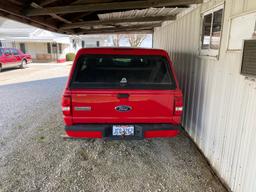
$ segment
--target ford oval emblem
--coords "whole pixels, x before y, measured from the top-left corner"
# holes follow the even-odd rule
[[[115,109],[116,110],[120,112],[127,112],[133,109],[132,108],[131,106],[122,105],[118,105],[120,106],[116,106]]]

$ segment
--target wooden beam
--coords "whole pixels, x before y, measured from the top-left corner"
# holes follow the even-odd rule
[[[193,4],[198,4],[203,2],[203,0],[167,0],[153,1],[142,0],[138,1],[126,1],[118,2],[89,4],[83,5],[75,5],[59,6],[55,7],[39,8],[30,8],[25,12],[27,16],[46,15],[53,14],[51,13],[59,14],[63,14],[81,12],[101,11],[108,10],[121,10],[136,9],[140,9],[152,7],[160,7],[177,6]]]
[[[111,25],[119,23],[123,23],[138,22],[153,22],[158,21],[175,20],[176,18],[177,17],[172,15],[170,16],[164,16],[148,17],[130,18],[120,19],[110,20],[106,20],[100,21],[102,20],[91,21],[87,21],[74,23],[70,24],[66,24],[60,27],[60,29],[67,29],[78,28],[87,26],[102,25]]]
[[[73,21],[71,22],[84,21],[80,18],[82,18],[89,15],[93,14],[95,12],[86,12],[84,13],[78,13],[77,15],[77,13],[71,17],[73,18],[71,20],[69,17],[69,20]]]
[[[157,24],[144,25],[146,24],[142,25],[125,26],[119,27],[107,28],[89,29],[84,29],[76,31],[76,34],[95,34],[100,33],[98,34],[107,33],[112,33],[129,32],[129,31],[134,33],[139,31],[146,30],[150,30],[152,31],[154,27],[160,27],[161,25],[161,23],[155,23]]]
[[[109,31],[111,30],[106,31],[102,30],[103,31],[90,31],[79,33],[79,35],[88,35],[103,34],[132,34],[137,33],[135,34],[141,33],[145,34],[146,33],[153,33],[153,29],[140,29],[140,30],[135,32],[133,28],[132,30],[125,30],[127,31],[121,30],[117,30]]]
[[[42,2],[38,5],[43,6],[45,6],[52,3],[58,1],[56,0],[42,0]]]
[[[44,26],[39,23],[35,21],[19,17],[19,16],[14,15],[4,12],[0,11],[0,16],[19,22],[30,25],[40,28],[45,28],[43,29],[55,32],[58,32],[58,29],[48,25],[44,25]]]
[[[76,0],[70,4],[81,4],[79,5],[84,4],[99,3],[106,3],[113,2],[113,0]]]
[[[4,2],[0,0],[0,15],[7,18],[20,22],[24,23],[37,27],[51,31],[56,32],[71,34],[75,34],[73,30],[66,30],[64,31],[59,29],[57,26],[58,23],[48,18],[33,17],[31,18],[23,15],[22,12],[22,6],[19,6],[8,1]]]
[[[0,12],[4,13],[2,14],[6,13],[6,15],[10,15],[8,17],[9,19],[11,14],[13,17],[14,18],[20,18],[20,21],[22,21],[22,19],[28,23],[30,22],[33,23],[37,23],[48,28],[54,29],[54,30],[58,28],[53,25],[56,23],[49,22],[51,21],[45,22],[46,20],[39,18],[34,17],[33,19],[30,18],[21,14],[22,12],[22,7],[11,3],[7,1],[5,2],[4,2],[0,0]]]
[[[23,2],[15,0],[9,0],[10,2],[20,6],[24,3]]]
[[[67,24],[71,24],[72,22],[67,20],[67,19],[64,18],[56,14],[52,13],[53,14],[48,14],[53,18],[63,22]],[[43,7],[33,2],[29,5],[32,7],[37,8],[43,8]]]

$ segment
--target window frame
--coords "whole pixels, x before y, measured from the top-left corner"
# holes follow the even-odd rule
[[[79,72],[80,64],[81,66],[80,60],[84,58],[84,57],[91,56],[97,57],[104,56],[109,57],[113,56],[113,57],[118,55],[110,54],[84,54],[79,57],[76,63],[75,68],[69,83],[68,85],[70,90],[83,89],[114,89],[121,90],[119,89],[130,90],[138,90],[136,89],[145,90],[175,90],[177,87],[174,75],[174,73],[170,65],[169,61],[166,57],[159,55],[153,55],[165,60],[166,68],[167,71],[170,76],[171,83],[169,85],[169,83],[165,85],[159,86],[159,84],[155,84],[155,86],[152,84],[148,86],[145,85],[141,86],[143,84],[138,84],[138,86],[132,85],[122,87],[119,82],[113,83],[108,83],[105,85],[100,84],[102,83],[96,82],[98,83],[90,82],[76,82],[76,78]],[[151,57],[148,55],[133,55],[129,54],[125,55],[120,54],[118,57],[127,57],[131,56],[132,57],[136,56],[147,57]]]
[[[200,51],[200,56],[206,56],[219,58],[219,54],[221,46],[222,38],[223,28],[224,18],[225,8],[224,4],[223,4],[216,6],[216,7],[209,10],[201,14],[201,24],[200,39],[200,43],[199,47]],[[214,13],[220,10],[221,10],[222,10],[221,28],[220,33],[220,42],[219,47],[220,48],[216,49],[211,48],[211,42],[213,27]],[[210,40],[208,48],[205,49],[203,48],[202,47],[203,38],[204,34],[203,35],[204,20],[205,16],[210,15],[208,14],[212,14],[211,23],[210,36]]]

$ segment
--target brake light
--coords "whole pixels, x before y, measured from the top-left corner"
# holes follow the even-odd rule
[[[174,104],[174,115],[180,115],[178,116],[182,115],[183,109],[183,102],[182,97],[175,97]]]
[[[64,95],[62,99],[62,111],[64,115],[71,115],[71,97],[70,96],[66,96]]]

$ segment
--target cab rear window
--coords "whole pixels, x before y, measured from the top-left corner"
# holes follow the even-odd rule
[[[134,89],[175,89],[176,87],[172,72],[171,72],[169,63],[165,57],[159,56],[150,56],[118,55],[82,55],[78,60],[76,66],[70,85],[71,88],[111,88]]]

